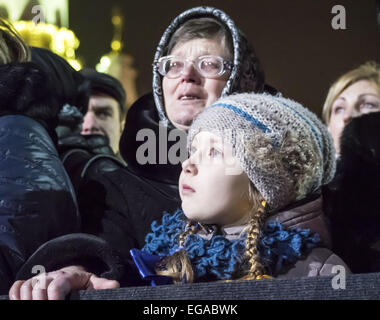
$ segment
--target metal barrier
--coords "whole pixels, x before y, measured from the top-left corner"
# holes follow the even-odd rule
[[[342,299],[357,300],[367,300],[380,299],[380,273],[365,274],[347,275],[345,282],[344,289],[334,289],[334,277],[317,277],[285,279],[271,279],[252,281],[241,281],[221,282],[199,283],[185,285],[169,285],[154,287],[132,287],[109,290],[85,291],[74,292],[67,298],[71,300],[306,300],[338,300]],[[1,296],[0,299],[8,299],[8,296]]]

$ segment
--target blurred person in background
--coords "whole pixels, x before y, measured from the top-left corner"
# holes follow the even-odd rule
[[[107,74],[98,72],[93,69],[88,68],[78,71],[90,82],[91,88],[91,94],[87,112],[84,117],[81,134],[84,135],[102,135],[107,138],[114,154],[120,157],[119,150],[119,143],[124,125],[126,110],[125,104],[126,98],[126,93],[121,83],[115,78]]]
[[[323,110],[324,119],[334,139],[334,144],[339,153],[337,160],[337,170],[334,179],[324,190],[324,207],[331,224],[331,230],[333,250],[345,261],[354,273],[379,272],[380,266],[380,156],[380,65],[374,62],[368,62],[350,71],[339,78],[330,89]]]
[[[69,233],[80,231],[80,219],[74,189],[58,155],[57,148],[58,138],[55,130],[58,124],[63,103],[51,80],[52,72],[43,69],[37,63],[31,62],[31,51],[21,39],[9,23],[0,19],[0,168],[0,280],[0,294],[5,294],[14,280],[19,269],[38,247],[50,239]],[[71,82],[72,87],[78,88],[79,82]]]
[[[339,77],[330,88],[323,107],[323,118],[334,140],[334,146],[339,156],[340,151],[340,139],[343,129],[352,118],[357,117],[363,114],[380,111],[380,65],[375,62],[368,62],[352,70]]]

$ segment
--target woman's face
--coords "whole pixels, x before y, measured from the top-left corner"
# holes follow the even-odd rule
[[[164,77],[162,82],[165,107],[168,118],[175,127],[182,130],[188,130],[195,116],[202,112],[205,107],[210,105],[216,101],[220,96],[229,76],[229,72],[224,73],[220,78],[204,78],[198,73],[193,64],[188,64],[179,77],[174,79]],[[169,54],[193,60],[200,56],[207,55],[212,55],[219,56],[227,60],[230,58],[228,51],[222,43],[225,43],[219,39],[204,39],[198,38],[186,42],[177,44]]]
[[[200,132],[194,138],[191,147],[191,153],[190,158],[183,162],[181,175],[179,181],[180,194],[182,201],[182,208],[185,214],[188,219],[209,224],[217,224],[223,226],[227,226],[241,224],[247,222],[252,208],[252,203],[249,199],[249,187],[250,181],[233,155],[233,150],[231,145],[224,143],[220,137],[214,134],[207,132]]]
[[[340,136],[345,126],[352,118],[367,113],[380,111],[380,91],[375,83],[365,80],[360,80],[347,88],[339,95],[332,105],[330,121],[328,128],[333,138],[336,151],[338,155],[340,151]]]

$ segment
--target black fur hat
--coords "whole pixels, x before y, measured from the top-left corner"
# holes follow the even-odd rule
[[[84,115],[87,111],[90,92],[90,85],[79,72],[74,69],[66,60],[54,53],[45,49],[35,47],[31,47],[32,58],[32,62],[36,63],[48,76],[48,81],[51,82],[51,89],[59,103],[61,107],[66,104],[69,104],[78,108]]]
[[[57,125],[60,105],[55,95],[52,94],[51,84],[48,80],[46,73],[33,63],[15,63],[5,64],[0,66],[0,116],[9,115],[24,115],[32,118],[38,121],[51,133]]]
[[[356,118],[348,124],[345,128],[341,138],[341,159],[346,160],[350,158],[354,155],[357,159],[369,164],[376,164],[380,165],[380,132],[379,128],[380,122],[380,112],[375,112]]]
[[[91,85],[91,89],[92,93],[97,91],[98,92],[104,93],[112,97],[117,101],[122,113],[125,107],[126,93],[120,81],[113,77],[107,74],[98,72],[96,70],[89,68],[85,68],[79,71],[79,72],[86,80],[90,81]]]

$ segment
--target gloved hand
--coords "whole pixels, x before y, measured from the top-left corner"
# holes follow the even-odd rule
[[[61,156],[73,149],[84,149],[92,155],[103,154],[115,156],[114,152],[109,145],[109,138],[103,135],[80,135],[83,118],[83,114],[75,107],[67,104],[63,107],[58,116],[59,124],[56,130],[58,138],[58,151]]]
[[[59,138],[58,143],[58,151],[60,155],[65,153],[72,149],[83,149],[87,151],[93,155],[102,154],[108,155],[115,156],[114,152],[109,145],[109,141],[107,137],[103,135],[89,135],[73,134],[62,138]]]

